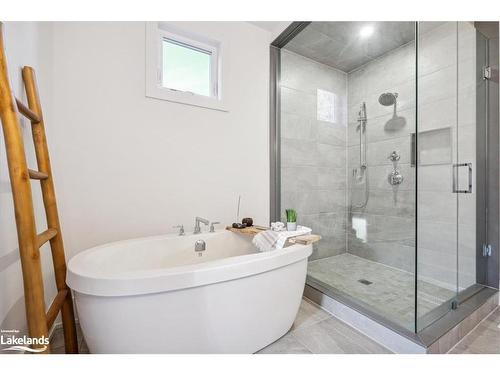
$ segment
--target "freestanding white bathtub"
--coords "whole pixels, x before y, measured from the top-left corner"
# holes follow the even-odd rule
[[[294,245],[281,250],[261,253],[251,244],[251,239],[222,229],[214,233],[180,236],[170,235],[117,242],[89,249],[78,254],[68,262],[67,283],[74,292],[79,319],[84,337],[91,353],[253,353],[275,341],[290,329],[298,311],[305,283],[308,256],[312,253],[312,245]],[[201,256],[193,250],[197,239],[206,241],[206,249]]]

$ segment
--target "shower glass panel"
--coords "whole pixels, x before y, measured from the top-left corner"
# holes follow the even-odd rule
[[[273,200],[273,220],[283,219],[284,209],[293,208],[298,212],[298,223],[310,227],[323,238],[315,246],[308,265],[308,285],[350,306],[408,337],[428,337],[434,322],[456,309],[464,302],[477,293],[485,292],[491,278],[496,286],[498,277],[490,274],[499,269],[489,257],[483,255],[483,244],[496,243],[497,233],[487,233],[498,220],[488,208],[488,199],[496,199],[496,186],[488,183],[489,175],[498,176],[498,162],[487,162],[496,143],[489,141],[488,134],[497,135],[494,119],[499,107],[490,108],[489,94],[495,95],[496,82],[483,78],[485,65],[498,65],[497,38],[492,43],[469,22],[312,22],[300,26],[297,33],[279,50],[277,82],[277,142],[276,184],[279,198]],[[493,189],[495,197],[488,195],[488,189]]]
[[[417,275],[417,331],[421,330],[458,306],[460,293],[470,290],[476,285],[476,77],[476,30],[471,22],[420,22],[418,26],[418,84],[417,169]],[[429,290],[429,282],[434,287]]]
[[[327,294],[342,296],[382,321],[415,332],[415,211],[416,200],[415,179],[416,169],[412,152],[416,120],[416,50],[414,22],[312,22],[281,49],[280,102],[281,189],[280,194],[281,216],[286,208],[296,208],[299,223],[310,227],[322,237],[311,256],[308,269],[308,284]],[[434,292],[430,284],[426,292]]]
[[[417,288],[418,292],[417,307],[417,329],[421,330],[449,311],[457,293],[458,263],[457,252],[458,230],[458,195],[453,190],[458,188],[454,183],[454,176],[463,170],[458,165],[457,132],[457,83],[458,39],[456,22],[418,22],[418,81],[417,85],[418,97],[418,123],[416,136],[417,150],[417,205],[418,209],[417,236]]]

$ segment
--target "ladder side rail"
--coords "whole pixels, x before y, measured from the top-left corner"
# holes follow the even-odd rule
[[[43,201],[45,208],[48,227],[57,230],[57,235],[50,239],[50,243],[54,268],[57,290],[60,292],[67,290],[64,302],[61,309],[65,342],[66,353],[78,353],[78,344],[75,325],[72,295],[66,283],[66,272],[67,272],[64,248],[61,232],[54,186],[50,161],[44,125],[44,122],[35,75],[33,68],[26,66],[22,70],[22,74],[26,91],[29,109],[38,116],[39,122],[32,124],[32,131],[38,168],[38,171],[45,173],[48,177],[40,181],[41,185]]]
[[[0,23],[0,114],[6,150],[8,166],[13,198],[23,279],[26,312],[29,335],[34,338],[48,337],[44,298],[43,278],[39,250],[37,246],[37,237],[30,181],[17,107],[9,82],[6,57],[3,40],[3,27]],[[41,348],[45,345],[37,344],[33,348]],[[47,348],[43,353],[49,353],[51,348]]]

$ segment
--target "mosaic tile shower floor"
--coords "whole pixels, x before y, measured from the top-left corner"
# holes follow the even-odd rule
[[[308,276],[341,292],[349,295],[369,306],[377,313],[410,330],[414,330],[415,299],[414,274],[371,261],[348,253],[311,261],[308,266]],[[418,285],[418,312],[419,318],[453,297],[453,291],[425,281],[419,280]]]

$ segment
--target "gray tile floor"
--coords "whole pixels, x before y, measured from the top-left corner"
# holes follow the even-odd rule
[[[50,340],[51,350],[51,354],[65,354],[64,339],[62,327],[58,327],[54,332]],[[89,351],[84,339],[79,325],[77,323],[77,334],[79,345],[79,354],[89,354]]]
[[[493,312],[474,329],[459,342],[450,352],[452,354],[500,354],[500,309],[499,307]]]
[[[275,342],[258,352],[258,354],[309,354],[313,353],[322,354],[365,354],[374,353],[379,354],[390,353],[390,351],[353,328],[347,325],[320,308],[313,303],[303,299],[296,319],[290,331],[284,336]]]
[[[390,267],[347,253],[335,256],[311,261],[308,266],[308,275],[313,278],[353,297],[367,305],[379,314],[410,330],[414,328],[415,294],[414,286],[415,282],[414,274]],[[418,306],[419,318],[454,296],[452,291],[419,279],[418,286]],[[367,286],[359,280],[366,280],[372,283]]]

